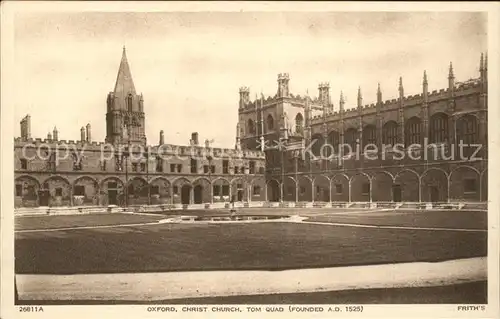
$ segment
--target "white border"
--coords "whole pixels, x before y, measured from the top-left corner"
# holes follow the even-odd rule
[[[13,258],[14,252],[13,229],[13,148],[13,127],[16,123],[13,118],[13,106],[11,102],[12,83],[9,79],[12,65],[13,51],[13,17],[16,12],[94,11],[109,12],[133,11],[135,12],[184,11],[336,11],[473,11],[488,12],[489,104],[489,163],[494,163],[498,156],[498,147],[499,139],[496,121],[499,117],[499,55],[499,19],[500,7],[498,3],[473,2],[420,3],[398,2],[319,2],[313,3],[299,2],[127,2],[21,2],[1,2],[1,35],[1,77],[1,175],[2,181],[0,191],[6,195],[1,197],[1,295],[0,318],[29,317],[55,318],[59,316],[88,318],[93,317],[115,316],[136,318],[179,317],[195,317],[199,316],[217,318],[236,315],[229,313],[156,313],[146,312],[147,305],[131,306],[44,306],[44,313],[19,313],[18,307],[13,307]],[[363,313],[335,314],[259,313],[257,317],[277,316],[294,317],[340,317],[344,316],[357,317],[406,317],[477,318],[499,318],[498,302],[499,298],[498,278],[499,274],[499,208],[498,193],[500,177],[498,165],[491,165],[488,170],[490,176],[488,185],[490,202],[489,210],[488,263],[489,281],[488,298],[489,304],[486,312],[457,312],[455,305],[366,305]],[[242,313],[241,316],[255,317],[255,314]]]

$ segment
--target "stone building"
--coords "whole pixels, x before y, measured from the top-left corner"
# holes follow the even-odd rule
[[[231,200],[248,202],[266,200],[265,165],[265,154],[258,150],[241,150],[238,137],[234,149],[213,148],[208,141],[200,144],[198,133],[193,133],[188,146],[165,144],[164,132],[160,131],[158,145],[147,145],[145,130],[145,110],[143,94],[137,94],[124,47],[114,91],[107,95],[106,134],[105,143],[92,141],[91,124],[80,128],[80,141],[60,140],[57,128],[44,139],[31,137],[31,119],[28,114],[21,122],[21,137],[15,139],[14,149],[15,185],[15,206],[73,206],[96,205],[182,204],[227,202]]]
[[[271,97],[260,96],[251,101],[249,88],[240,88],[239,111],[239,125],[242,148],[250,150],[260,149],[266,153],[266,186],[269,201],[322,202],[418,202],[487,201],[487,93],[488,89],[487,72],[487,57],[481,54],[478,77],[462,82],[455,81],[453,65],[449,64],[448,87],[430,91],[426,72],[423,73],[421,94],[405,96],[403,78],[399,79],[397,99],[384,100],[379,85],[375,103],[364,104],[360,87],[358,91],[357,105],[348,109],[341,91],[337,107],[332,102],[328,83],[319,84],[317,97],[293,95],[289,90],[289,74],[279,74],[277,93]]]

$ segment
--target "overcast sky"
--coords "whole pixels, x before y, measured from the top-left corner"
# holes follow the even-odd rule
[[[166,143],[187,144],[192,131],[199,131],[201,142],[206,138],[214,139],[217,146],[234,147],[240,85],[250,87],[252,100],[262,91],[266,97],[277,92],[277,73],[286,72],[290,74],[290,91],[294,94],[317,96],[318,82],[330,81],[332,99],[337,109],[340,91],[345,92],[347,108],[355,106],[358,85],[362,88],[364,103],[373,103],[376,99],[377,82],[381,84],[384,99],[397,97],[398,76],[402,76],[406,95],[420,93],[423,70],[427,70],[430,90],[447,87],[448,64],[453,61],[456,79],[462,81],[478,75],[480,53],[487,49],[486,16],[478,13],[287,13],[269,12],[259,13],[24,13],[15,17],[15,135],[20,136],[19,122],[25,114],[31,114],[32,137],[44,137],[57,125],[60,139],[79,140],[81,126],[91,123],[93,140],[105,141],[106,94],[114,88],[123,45],[127,47],[127,55],[136,89],[143,93],[148,143],[157,144],[160,130],[164,130]]]

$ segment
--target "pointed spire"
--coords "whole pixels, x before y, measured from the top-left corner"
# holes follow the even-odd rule
[[[116,82],[114,91],[115,95],[121,98],[125,98],[129,93],[135,96],[136,94],[135,88],[132,77],[129,65],[127,58],[125,46],[123,48],[122,56],[120,64]]]
[[[377,102],[378,104],[382,103],[382,94],[380,85],[380,81],[378,84],[377,91]]]
[[[344,111],[344,104],[345,102],[342,90],[340,94],[339,107],[339,111],[342,112]]]
[[[452,78],[454,78],[454,74],[452,62],[450,62],[449,69],[449,76],[450,80]]]
[[[485,54],[484,67],[485,71],[487,71],[488,56],[486,52]]]
[[[479,70],[482,71],[484,70],[484,55],[485,54],[481,53],[480,60],[480,66]]]
[[[399,80],[399,91],[400,97],[401,99],[404,95],[404,90],[403,86],[402,77],[400,77]]]
[[[427,70],[424,70],[423,77],[423,84],[428,84],[427,76],[426,71]]]

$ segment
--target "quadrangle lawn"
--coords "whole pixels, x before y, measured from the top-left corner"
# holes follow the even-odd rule
[[[246,224],[205,225],[169,224],[107,228],[65,230],[48,232],[18,232],[15,236],[15,266],[17,274],[55,274],[135,272],[244,269],[267,269],[272,270],[287,269],[421,261],[438,261],[451,259],[487,256],[487,232],[430,231],[426,230],[380,229],[287,223],[251,223]]]

